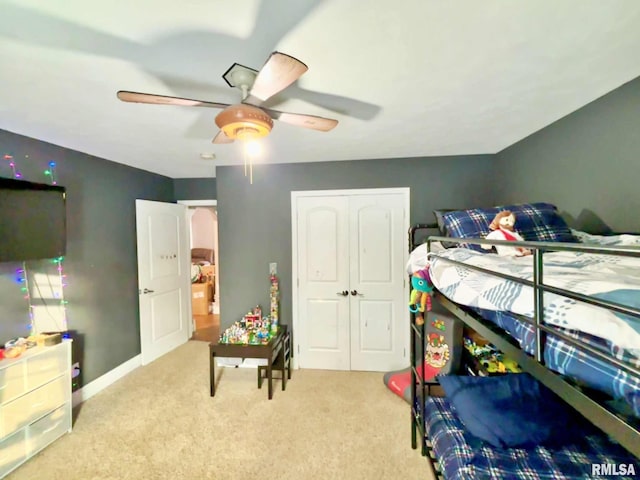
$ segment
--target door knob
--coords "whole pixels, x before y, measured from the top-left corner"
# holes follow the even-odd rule
[[[143,288],[145,289],[141,292],[145,294],[150,293],[154,293],[154,290],[149,290],[151,289]]]
[[[341,292],[337,292],[337,295],[346,296],[348,296],[349,292],[346,290],[345,290]]]
[[[353,296],[359,295],[358,294],[357,290],[352,290],[351,293],[352,297]]]

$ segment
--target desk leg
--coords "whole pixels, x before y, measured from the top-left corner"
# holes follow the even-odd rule
[[[268,383],[268,398],[272,400],[273,392],[272,372],[273,362],[272,355],[270,355],[268,359],[267,371]]]
[[[211,397],[215,396],[215,355],[216,354],[211,351],[210,352],[210,395]]]

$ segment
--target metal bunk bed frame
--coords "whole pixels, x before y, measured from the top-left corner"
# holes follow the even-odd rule
[[[547,333],[559,337],[579,350],[585,351],[640,378],[640,369],[610,356],[543,324],[543,296],[545,291],[625,314],[640,318],[640,310],[612,302],[598,299],[544,284],[543,255],[545,251],[567,251],[640,257],[640,248],[603,246],[592,247],[581,244],[550,242],[522,242],[430,236],[426,239],[428,252],[432,241],[470,244],[519,246],[533,251],[532,259],[534,270],[533,281],[508,276],[490,270],[441,257],[441,260],[500,277],[532,287],[534,292],[534,319],[518,315],[518,319],[535,327],[535,356],[529,355],[506,333],[493,324],[480,318],[478,314],[463,306],[459,306],[438,292],[434,292],[434,299],[488,341],[517,362],[520,366],[553,391],[582,415],[634,455],[640,459],[640,431],[637,425],[632,425],[596,401],[567,379],[545,367],[543,356],[545,337]],[[422,352],[426,321],[421,327],[415,324],[415,315],[411,314],[411,337],[412,448],[417,449],[417,434],[421,435],[422,454],[435,459],[425,434],[424,417],[422,413],[430,384],[421,380],[424,376],[424,362],[420,373],[416,367],[418,340],[422,343],[418,351]],[[416,246],[415,235],[418,230],[437,229],[437,224],[416,224],[409,229],[409,247],[411,252]]]

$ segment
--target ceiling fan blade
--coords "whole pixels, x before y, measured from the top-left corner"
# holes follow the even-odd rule
[[[230,138],[221,130],[217,134],[212,141],[213,144],[225,144],[232,143],[235,141],[234,140]]]
[[[178,97],[167,96],[144,93],[125,91],[117,91],[117,97],[122,101],[135,103],[158,104],[184,106],[196,106],[216,108],[225,108],[229,106],[229,104],[197,100]]]
[[[326,132],[331,130],[338,125],[338,120],[321,117],[312,115],[292,113],[283,112],[275,110],[267,109],[262,109],[269,114],[274,120],[278,120],[292,125]]]
[[[263,102],[272,96],[281,91],[294,82],[309,69],[306,65],[294,57],[278,52],[273,52],[258,74],[249,93],[249,97],[244,101],[247,103],[254,103]]]

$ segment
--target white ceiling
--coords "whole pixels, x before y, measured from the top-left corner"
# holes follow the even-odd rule
[[[215,176],[215,165],[243,164],[240,144],[214,145],[216,109],[124,103],[115,98],[120,89],[238,104],[241,93],[227,86],[221,75],[235,62],[259,69],[272,51],[282,51],[308,64],[309,72],[265,105],[279,110],[337,118],[340,124],[327,134],[277,122],[264,140],[263,163],[277,163],[495,153],[640,75],[640,0],[371,0],[358,2],[341,0],[90,0],[0,0],[0,128],[131,166],[176,178]],[[215,162],[200,159],[200,153],[215,153]]]

